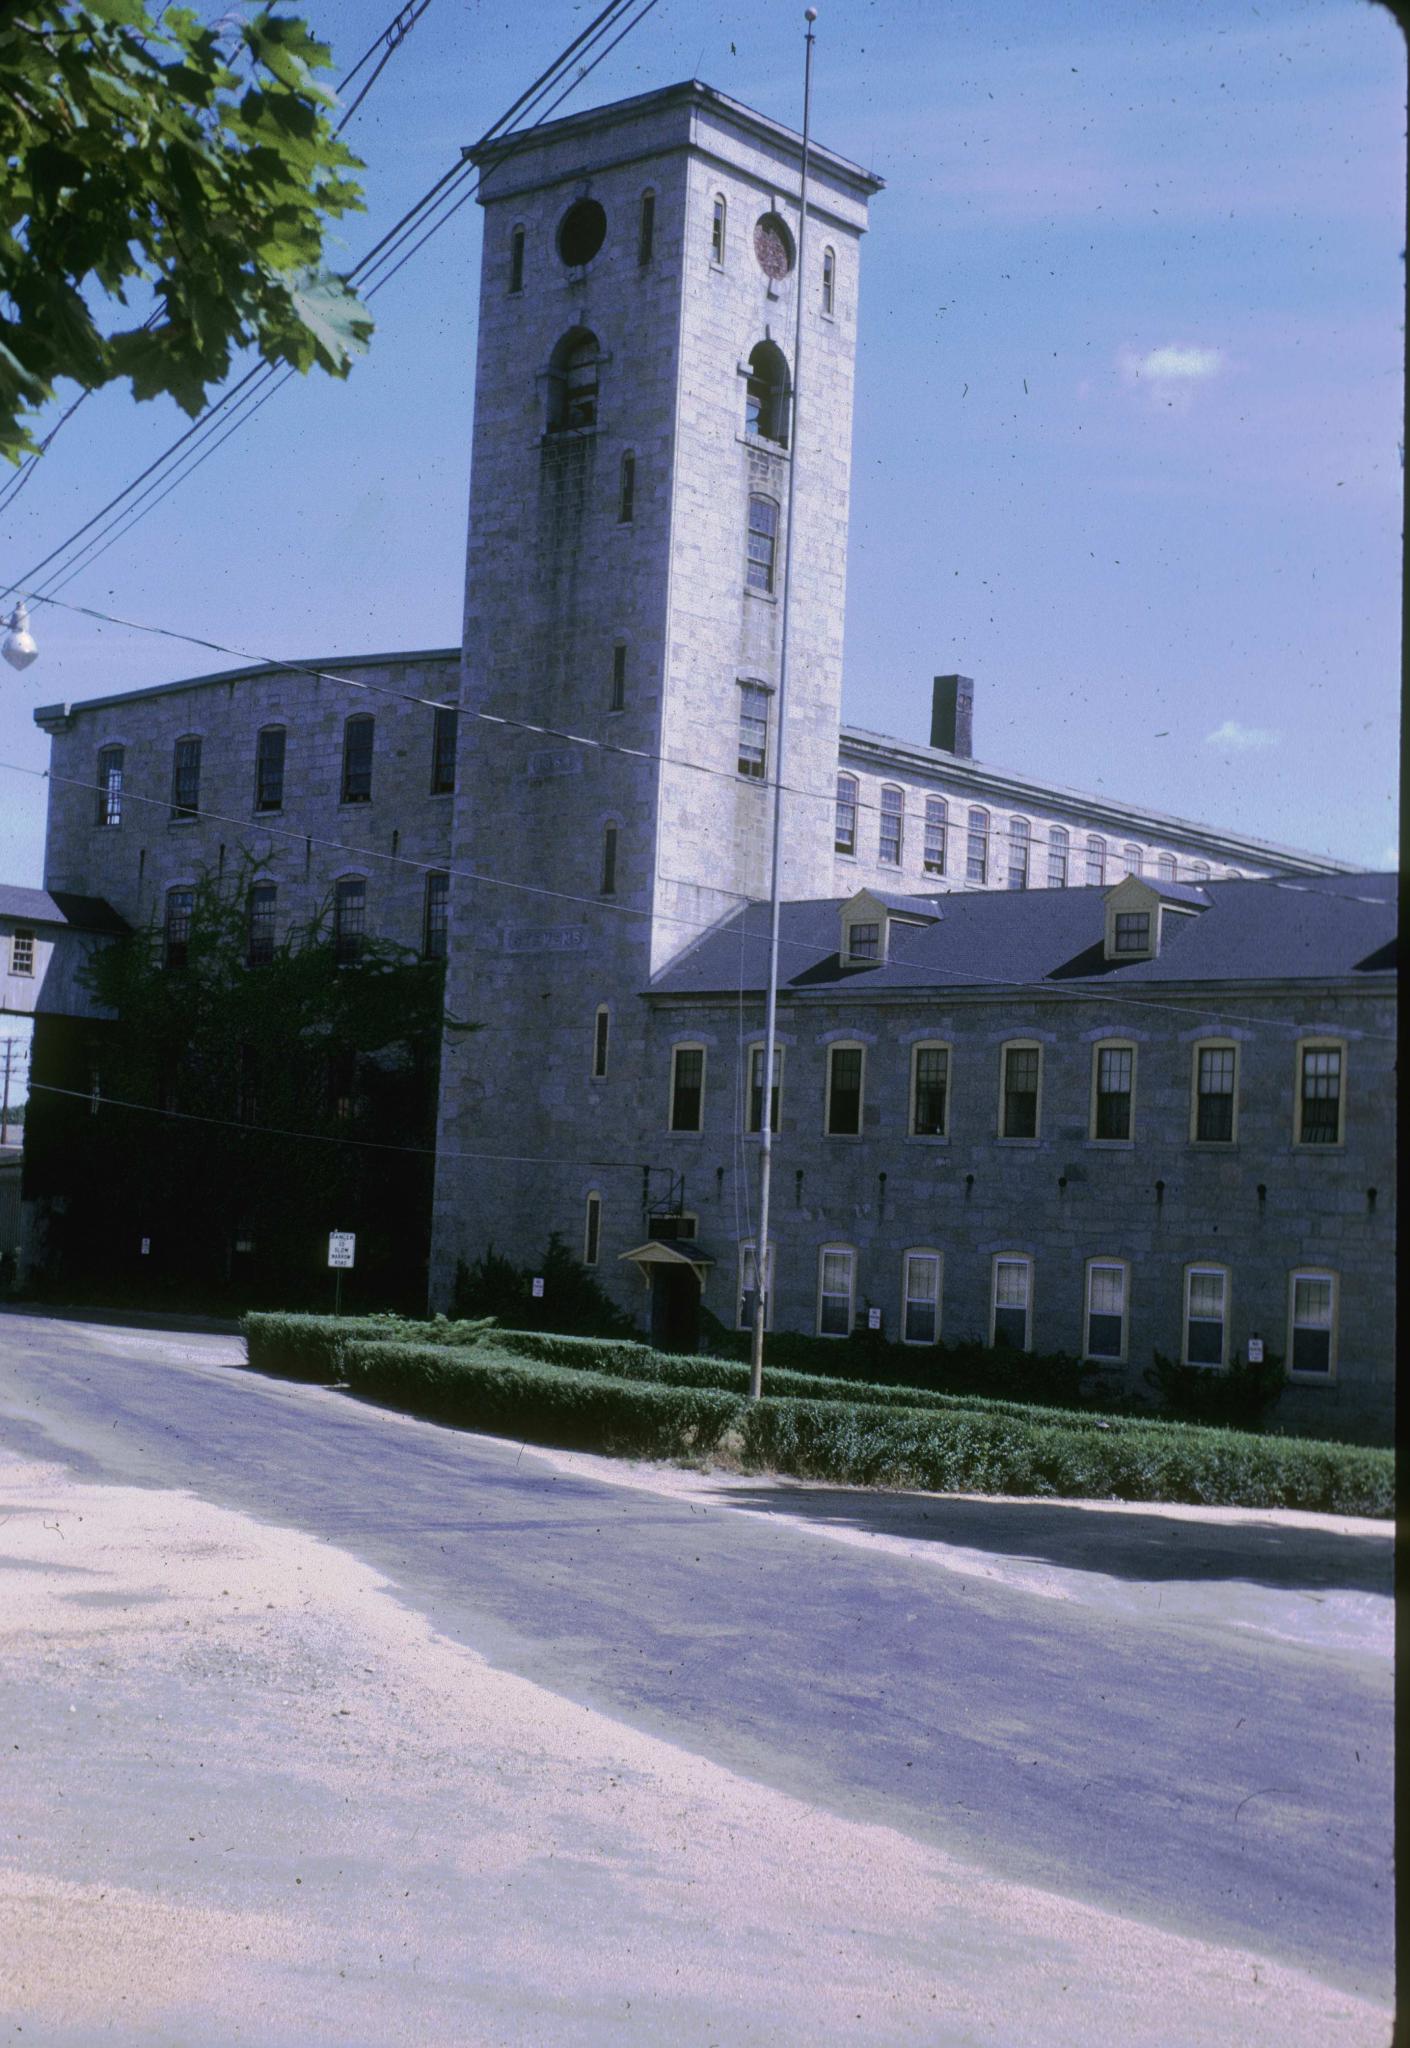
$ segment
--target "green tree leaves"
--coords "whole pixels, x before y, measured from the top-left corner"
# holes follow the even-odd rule
[[[194,416],[238,349],[255,345],[266,360],[344,377],[371,334],[372,322],[347,283],[323,263],[328,224],[361,205],[357,159],[332,131],[333,98],[318,81],[330,56],[301,19],[264,8],[246,22],[207,27],[187,8],[153,14],[143,0],[35,0],[0,12],[0,451],[14,462],[35,446],[26,421],[65,376],[90,389],[127,377],[138,399],[168,394]],[[146,318],[148,288],[158,303]]]

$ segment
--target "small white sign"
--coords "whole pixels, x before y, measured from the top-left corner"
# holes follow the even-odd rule
[[[533,1299],[543,1298],[545,1293],[545,1282],[543,1276],[534,1276],[531,1281],[531,1292]]]
[[[150,1254],[151,1245],[151,1241],[150,1237],[142,1237],[140,1241],[140,1249],[141,1255],[146,1256]]]
[[[333,1231],[329,1233],[328,1248],[328,1268],[350,1269],[354,1266],[355,1252],[355,1233]]]
[[[1264,1359],[1264,1344],[1262,1338],[1257,1336],[1251,1336],[1247,1342],[1247,1359],[1250,1364],[1262,1363]]]
[[[872,1307],[867,1310],[867,1325],[869,1330],[880,1330],[882,1321],[882,1311],[878,1308]]]

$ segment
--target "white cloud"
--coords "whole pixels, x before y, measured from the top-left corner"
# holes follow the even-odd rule
[[[1236,750],[1252,750],[1274,747],[1280,744],[1280,734],[1266,729],[1246,727],[1233,720],[1228,720],[1206,736],[1204,744]]]
[[[1222,374],[1226,358],[1220,349],[1191,344],[1169,343],[1143,353],[1128,349],[1118,352],[1117,368],[1127,385],[1144,389],[1150,403],[1182,411],[1189,406],[1196,388]]]

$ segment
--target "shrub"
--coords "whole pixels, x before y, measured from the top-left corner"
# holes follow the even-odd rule
[[[433,1323],[413,1322],[390,1313],[337,1317],[251,1311],[241,1320],[248,1361],[253,1368],[286,1377],[330,1384],[342,1378],[342,1351],[346,1342],[354,1338],[414,1336],[422,1341],[468,1345],[477,1342],[481,1333],[493,1328],[492,1317],[475,1323],[451,1323],[440,1317]]]
[[[1271,1406],[1279,1399],[1285,1384],[1282,1355],[1269,1350],[1259,1364],[1236,1359],[1226,1370],[1181,1364],[1155,1350],[1152,1365],[1142,1376],[1156,1394],[1164,1412],[1177,1420],[1254,1431],[1261,1429]]]
[[[513,1357],[483,1342],[468,1350],[402,1341],[358,1339],[345,1342],[341,1359],[349,1386],[355,1391],[432,1419],[523,1440],[600,1451],[663,1457],[697,1455],[716,1448],[727,1431],[738,1424],[746,1403],[738,1396],[712,1388],[683,1388],[636,1382]]]
[[[629,1338],[636,1328],[631,1318],[615,1305],[589,1269],[573,1256],[556,1233],[551,1235],[542,1258],[535,1267],[519,1269],[491,1247],[474,1265],[458,1264],[452,1304],[454,1318],[491,1317],[521,1328]],[[533,1296],[531,1281],[537,1275],[545,1282],[543,1295]]]

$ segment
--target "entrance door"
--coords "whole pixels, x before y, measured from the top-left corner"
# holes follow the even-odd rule
[[[656,1265],[651,1268],[651,1339],[654,1347],[663,1351],[693,1353],[698,1349],[700,1318],[700,1284],[694,1272],[689,1267]]]

